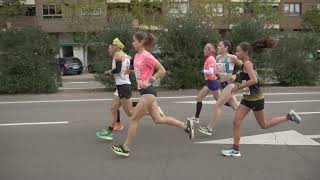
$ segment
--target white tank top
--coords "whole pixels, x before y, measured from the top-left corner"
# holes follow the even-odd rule
[[[125,60],[123,61],[122,62],[121,72],[117,74],[114,74],[114,78],[115,78],[116,85],[131,84],[130,77],[129,79],[129,74],[124,74],[126,70],[130,68],[130,61],[131,57],[126,54],[125,55]],[[112,62],[112,69],[116,68],[116,62],[114,59]]]
[[[220,81],[222,82],[230,80],[228,78],[233,72],[235,64],[232,61],[230,57],[230,54],[227,54],[227,55],[223,57],[220,55],[218,55],[216,59],[217,61],[217,72],[220,77]]]

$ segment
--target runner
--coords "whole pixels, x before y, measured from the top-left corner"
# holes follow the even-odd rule
[[[159,61],[150,53],[146,50],[152,49],[155,45],[156,41],[155,37],[152,34],[144,32],[136,32],[133,37],[133,42],[132,44],[137,53],[134,58],[134,70],[136,78],[139,91],[141,95],[140,99],[132,116],[129,122],[129,126],[127,138],[123,145],[116,145],[112,146],[112,150],[118,155],[123,156],[130,156],[130,145],[132,144],[137,132],[137,129],[140,121],[144,114],[145,110],[149,110],[148,111],[153,120],[157,124],[166,124],[178,127],[184,129],[186,133],[188,133],[190,139],[193,139],[194,135],[193,122],[188,120],[186,123],[179,121],[172,117],[162,117],[161,118],[156,99],[157,93],[156,89],[153,86],[153,82],[158,79],[163,77],[166,73],[166,71]],[[155,70],[156,74],[153,74]]]
[[[277,125],[284,122],[292,121],[298,124],[302,121],[301,117],[294,111],[292,110],[286,115],[270,119],[265,116],[264,109],[264,97],[259,83],[259,79],[255,68],[252,62],[250,56],[252,51],[252,47],[248,42],[243,42],[237,47],[236,52],[237,57],[243,62],[242,69],[240,73],[241,84],[236,84],[232,90],[232,95],[240,89],[244,90],[243,91],[243,97],[239,106],[235,113],[233,125],[233,129],[234,143],[233,147],[229,149],[222,150],[222,154],[226,156],[242,156],[239,149],[240,139],[240,127],[242,121],[252,109],[255,117],[255,118],[262,129],[267,129]]]
[[[212,93],[214,98],[217,100],[220,94],[220,90],[221,86],[219,81],[216,76],[217,72],[217,66],[215,57],[216,55],[216,50],[213,44],[207,43],[204,49],[204,51],[205,61],[203,70],[204,76],[206,82],[206,86],[203,87],[198,94],[197,99],[196,97],[197,102],[196,107],[196,112],[195,116],[186,119],[189,120],[196,122],[194,123],[199,123],[199,118],[202,107],[202,100],[210,93]]]
[[[238,104],[234,95],[233,93],[232,95],[232,90],[235,86],[235,84],[231,83],[224,88],[219,97],[217,101],[213,106],[213,114],[207,126],[199,126],[198,129],[202,134],[206,135],[211,136],[213,132],[213,128],[216,122],[220,117],[221,111],[221,109],[225,103],[229,102],[232,106],[232,107],[235,111],[238,107]],[[278,44],[279,41],[280,40],[274,37],[265,37],[260,39],[259,39],[252,43],[255,52],[261,52],[263,49],[268,48],[272,48]],[[242,61],[238,62],[241,60],[236,60],[237,65],[242,65]],[[235,77],[231,78],[235,80]],[[229,44],[228,42],[224,44]],[[222,72],[224,71],[219,71]]]
[[[238,103],[235,96],[231,94],[231,90],[233,85],[232,82],[236,79],[236,75],[234,73],[234,68],[235,64],[240,65],[242,65],[242,61],[238,60],[236,56],[229,54],[229,53],[231,49],[231,44],[229,41],[225,40],[219,42],[218,49],[217,63],[218,69],[218,74],[221,85],[223,89],[222,93],[220,95],[217,101],[213,106],[213,114],[207,126],[199,126],[198,129],[202,134],[208,135],[212,135],[214,123],[219,119],[220,115],[221,109],[223,105],[227,105],[231,106],[233,110],[236,110],[238,106]]]
[[[124,53],[123,50],[125,46],[118,38],[115,38],[110,46],[109,44],[108,52],[112,57],[112,69],[104,73],[110,76],[110,74],[114,75],[115,80],[117,89],[114,95],[112,102],[111,114],[112,114],[111,122],[107,130],[103,129],[96,133],[97,137],[108,140],[113,140],[113,136],[112,132],[116,129],[123,129],[123,125],[116,122],[120,120],[120,113],[119,109],[121,105],[122,105],[125,112],[130,118],[133,111],[132,106],[131,95],[132,97],[131,90],[131,82],[128,74],[125,74],[125,71],[130,68],[130,61],[131,57]]]

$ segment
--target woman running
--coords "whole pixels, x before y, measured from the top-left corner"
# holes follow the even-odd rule
[[[234,111],[237,109],[238,105],[236,98],[232,93],[231,95],[231,90],[233,85],[232,82],[236,79],[236,75],[232,74],[234,73],[234,68],[235,64],[240,65],[242,65],[242,61],[238,60],[236,56],[229,54],[231,50],[231,44],[229,41],[225,40],[219,42],[218,49],[217,63],[219,80],[220,80],[221,86],[223,90],[219,97],[217,101],[213,106],[213,113],[212,117],[207,126],[199,126],[198,129],[201,133],[209,136],[212,135],[214,123],[217,121],[220,116],[221,109],[224,105],[228,105],[231,106]]]
[[[262,129],[267,129],[277,125],[284,122],[291,121],[299,124],[302,120],[300,116],[296,112],[292,110],[286,115],[270,119],[265,116],[264,109],[264,97],[259,83],[259,79],[255,68],[252,62],[250,56],[252,51],[252,47],[248,42],[243,42],[237,47],[236,52],[237,57],[243,62],[240,74],[241,84],[236,84],[232,90],[232,95],[240,89],[244,90],[243,91],[243,97],[239,106],[235,113],[233,125],[233,132],[234,144],[232,148],[228,149],[222,150],[222,154],[226,156],[242,156],[239,149],[240,139],[240,129],[241,123],[248,113],[252,110],[254,114],[255,118]]]
[[[236,102],[235,99],[236,101],[234,94],[232,94],[232,89],[234,88],[235,84],[231,83],[224,88],[219,97],[217,101],[213,106],[213,114],[207,126],[199,126],[198,129],[202,134],[206,135],[211,136],[213,132],[212,129],[213,129],[215,124],[220,117],[221,111],[222,106],[229,101],[230,101],[230,97],[231,99],[231,104],[236,104],[232,102]],[[260,39],[259,39],[252,43],[252,47],[254,47],[254,51],[257,52],[261,52],[263,49],[268,48],[272,48],[278,44],[279,40],[278,38],[272,37],[265,37]],[[238,65],[242,65],[242,61],[238,60],[236,61]],[[238,102],[236,108],[232,107],[235,111],[238,107]]]
[[[112,58],[112,70],[107,71],[106,74],[110,74],[114,75],[115,80],[116,84],[116,91],[113,98],[112,103],[111,113],[112,117],[111,118],[111,122],[107,130],[102,129],[102,130],[96,133],[97,137],[108,140],[113,140],[113,135],[112,133],[115,128],[119,129],[123,129],[123,125],[119,127],[117,120],[120,120],[120,114],[119,109],[121,104],[128,117],[131,117],[133,111],[132,106],[131,95],[132,97],[131,90],[131,82],[128,74],[125,74],[126,70],[130,68],[130,61],[131,57],[124,53],[123,50],[125,46],[118,38],[115,38],[109,46],[108,51]]]
[[[212,93],[214,98],[217,100],[220,94],[220,90],[221,86],[219,81],[216,75],[217,73],[217,66],[215,57],[216,55],[216,50],[213,44],[209,43],[205,45],[204,51],[205,61],[203,69],[204,77],[206,82],[206,86],[203,87],[198,94],[197,99],[196,97],[197,102],[196,107],[196,112],[195,116],[186,119],[196,122],[194,123],[199,123],[199,118],[202,107],[202,100],[210,93]]]
[[[132,144],[137,132],[137,129],[140,121],[144,114],[145,110],[147,110],[155,123],[158,124],[166,124],[178,127],[184,129],[187,134],[188,134],[190,139],[193,139],[194,135],[193,122],[187,120],[186,124],[171,117],[161,117],[160,113],[158,108],[156,99],[157,93],[156,89],[152,85],[156,80],[163,77],[166,73],[166,71],[159,61],[149,52],[148,53],[147,49],[151,49],[155,46],[156,42],[155,38],[152,34],[144,32],[136,32],[133,37],[133,42],[132,44],[137,53],[134,58],[134,70],[136,78],[139,91],[141,95],[140,99],[135,109],[133,114],[130,119],[129,124],[128,134],[126,140],[123,145],[116,145],[112,146],[112,150],[118,155],[123,156],[130,156],[130,145]],[[156,74],[153,74],[155,70]]]

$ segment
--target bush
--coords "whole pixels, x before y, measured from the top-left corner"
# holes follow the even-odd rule
[[[165,27],[168,30],[162,33],[159,43],[162,55],[163,64],[167,70],[167,75],[162,79],[161,84],[175,89],[184,88],[194,88],[203,85],[203,73],[200,72],[202,69],[204,61],[203,53],[203,49],[206,44],[210,42],[216,43],[220,36],[219,36],[218,32],[208,25],[209,23],[202,21],[202,19],[195,16],[189,16],[181,18],[173,18],[169,19]]]
[[[310,54],[315,54],[320,45],[320,38],[319,34],[313,33],[293,33],[286,33],[281,40],[279,44],[271,53],[272,68],[274,69],[274,73],[281,85],[293,86],[304,85],[315,85],[319,79],[320,62],[314,59],[310,59]]]
[[[258,39],[272,35],[276,35],[278,32],[273,30],[264,28],[264,24],[261,22],[254,19],[244,19],[234,26],[231,31],[226,34],[226,39],[231,41],[233,45],[233,49],[232,52],[236,52],[235,51],[236,46],[242,42],[247,42],[252,43]],[[269,70],[270,62],[270,51],[266,50],[268,51],[254,52],[252,56],[254,63],[258,70],[262,85],[266,81],[274,79],[272,78],[274,77],[270,77],[270,68]],[[235,68],[240,69],[240,66]]]
[[[0,93],[48,93],[56,91],[61,83],[61,80],[56,60],[54,57],[57,53],[58,43],[47,34],[41,30],[29,28],[19,30],[15,29],[9,29],[9,30],[0,32],[0,51],[1,55],[0,62]]]

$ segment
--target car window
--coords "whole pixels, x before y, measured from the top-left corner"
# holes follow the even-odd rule
[[[72,64],[73,62],[73,60],[71,59],[66,59],[66,64]]]
[[[72,61],[74,63],[80,63],[81,65],[81,61],[77,58],[73,58]]]

